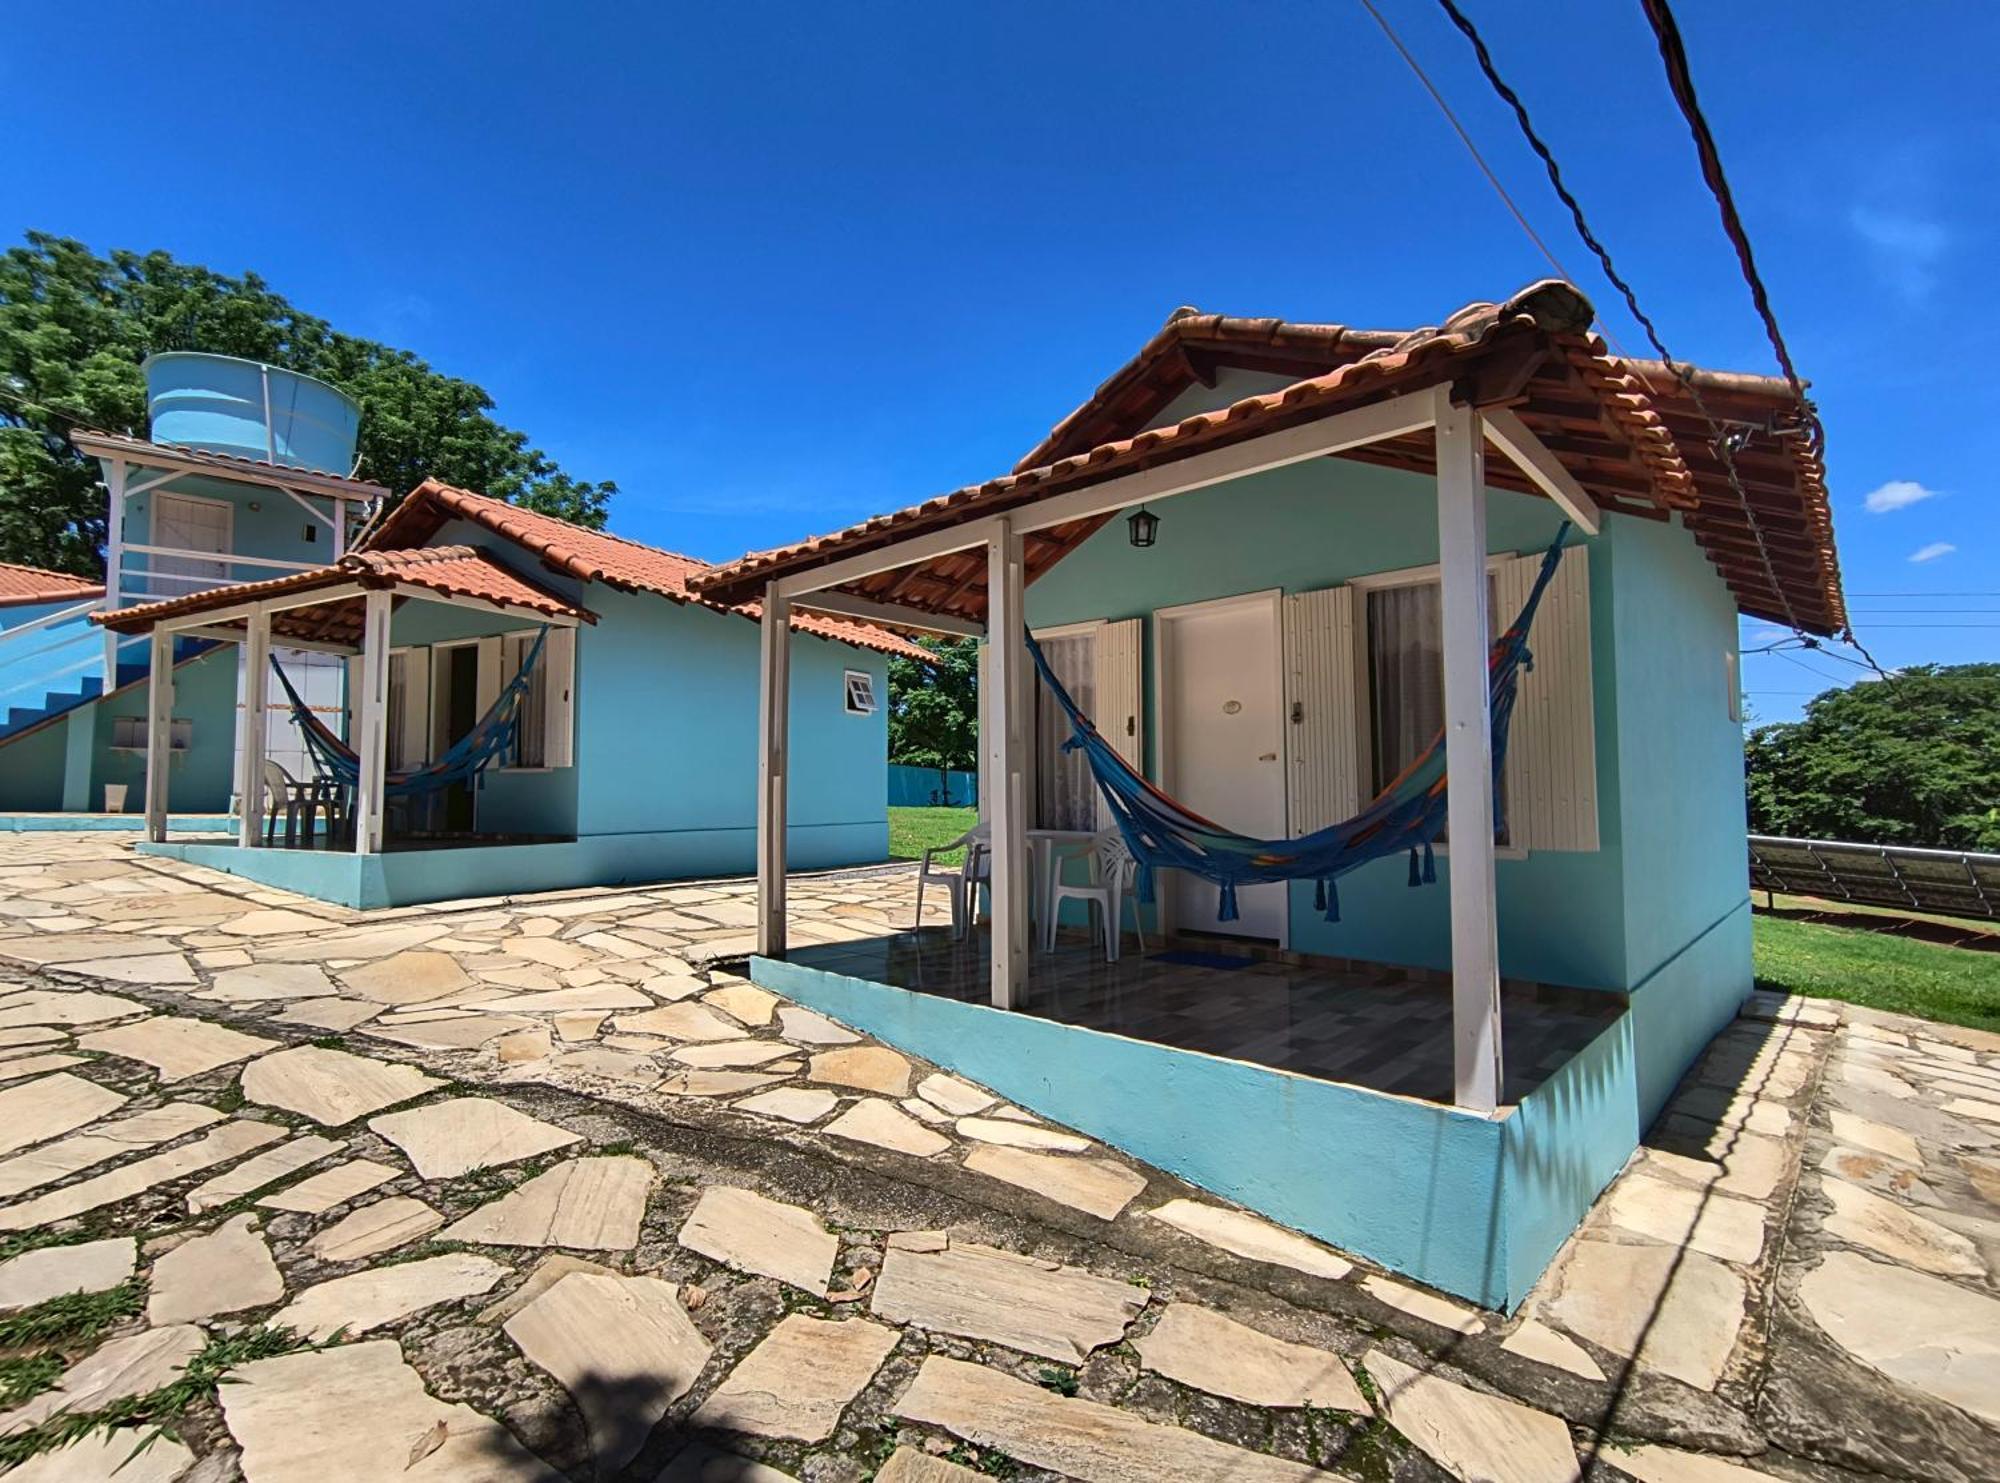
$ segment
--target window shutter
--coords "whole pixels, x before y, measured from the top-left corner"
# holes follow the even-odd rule
[[[1130,767],[1144,774],[1143,686],[1142,669],[1143,621],[1137,618],[1105,623],[1098,631],[1096,650],[1096,715],[1092,717],[1100,733]],[[1109,827],[1113,821],[1100,793],[1098,804],[1099,827]]]
[[[397,738],[395,751],[400,767],[415,768],[429,761],[431,663],[428,649],[416,648],[396,652],[391,658],[401,658],[404,693],[401,736]]]
[[[503,642],[501,635],[481,637],[477,644],[475,718],[483,717],[497,700],[504,682],[502,674]]]
[[[989,796],[987,743],[990,712],[989,697],[989,681],[992,671],[990,642],[982,641],[977,647],[977,710],[976,767],[978,819],[981,824],[987,822]]]
[[[344,739],[350,747],[358,746],[359,723],[358,708],[363,686],[361,656],[353,655],[345,657],[345,730]]]
[[[568,767],[573,765],[574,707],[573,699],[576,647],[576,629],[551,627],[545,640],[541,681],[546,690],[544,766]]]
[[[1568,546],[1535,619],[1528,641],[1534,667],[1521,675],[1505,767],[1510,837],[1514,845],[1532,850],[1594,851],[1599,848],[1591,649],[1588,548],[1583,546]],[[1498,571],[1496,627],[1512,622],[1531,590],[1542,557],[1529,554],[1506,561]]]
[[[1355,597],[1352,587],[1340,586],[1287,596],[1283,605],[1289,781],[1289,825],[1295,838],[1352,816],[1360,806],[1357,706],[1361,695],[1356,670]]]

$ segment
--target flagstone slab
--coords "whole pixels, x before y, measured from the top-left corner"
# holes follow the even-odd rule
[[[355,1159],[337,1165],[258,1201],[259,1207],[298,1213],[319,1214],[367,1193],[398,1177],[402,1172],[391,1166],[367,1159]]]
[[[726,1097],[777,1085],[787,1079],[784,1074],[748,1071],[691,1068],[676,1072],[660,1082],[656,1089],[665,1094],[679,1096]]]
[[[281,1356],[240,1366],[217,1392],[229,1432],[242,1449],[241,1465],[247,1483],[340,1483],[395,1479],[400,1483],[562,1483],[562,1478],[526,1450],[498,1423],[463,1404],[447,1404],[429,1395],[419,1374],[403,1360],[398,1343],[388,1339]]]
[[[1156,1483],[1165,1479],[1226,1479],[1230,1483],[1330,1483],[1333,1475],[1299,1463],[1217,1441],[1185,1428],[1145,1421],[1117,1408],[1078,1398],[1067,1398],[972,1363],[932,1355],[924,1361],[916,1380],[895,1405],[895,1414],[910,1420],[939,1427],[977,1446],[994,1449],[1026,1465],[1094,1483]]]
[[[1853,1252],[1833,1251],[1799,1282],[1798,1297],[1811,1318],[1842,1348],[1867,1367],[2000,1426],[2000,1301],[1926,1274],[1874,1261]]]
[[[835,1046],[857,1043],[861,1037],[824,1016],[805,1008],[787,1005],[778,1010],[780,1032],[785,1038],[801,1044]]]
[[[927,1076],[916,1086],[916,1095],[944,1112],[956,1117],[978,1116],[994,1106],[998,1099],[985,1089],[940,1071]]]
[[[1647,1167],[1704,1188],[1757,1201],[1768,1200],[1776,1189],[1787,1168],[1787,1146],[1780,1140],[1744,1132],[1715,1133],[1704,1156],[1698,1157],[1653,1147],[1644,1151],[1644,1161]]]
[[[1753,1264],[1762,1253],[1764,1241],[1764,1206],[1711,1192],[1692,1190],[1636,1171],[1620,1179],[1612,1188],[1606,1210],[1613,1225],[1677,1246],[1685,1246],[1738,1264]]]
[[[931,1157],[953,1146],[950,1139],[916,1121],[893,1105],[877,1098],[862,1098],[823,1130],[834,1136],[920,1157]]]
[[[241,1078],[242,1092],[251,1101],[293,1112],[332,1128],[411,1099],[445,1083],[411,1067],[321,1046],[296,1046],[259,1058],[244,1069]]]
[[[135,1000],[92,991],[62,992],[30,992],[12,1000],[0,1012],[0,1028],[92,1025],[147,1012],[148,1006]]]
[[[727,1013],[747,1026],[762,1027],[770,1024],[781,1001],[777,995],[749,983],[731,983],[702,996],[702,1002]]]
[[[1840,1179],[1828,1177],[1821,1181],[1822,1192],[1834,1207],[1822,1226],[1826,1233],[1847,1242],[1866,1247],[1902,1265],[1945,1276],[1984,1277],[1985,1267],[1974,1244],[1968,1238],[1929,1218],[1906,1209],[1886,1197]]]
[[[1354,1379],[1336,1355],[1305,1345],[1283,1341],[1192,1303],[1172,1303],[1149,1334],[1132,1341],[1145,1368],[1205,1392],[1257,1406],[1329,1408],[1365,1416],[1371,1412]]]
[[[287,909],[269,909],[249,913],[221,924],[218,930],[231,936],[246,937],[266,937],[287,936],[324,931],[329,924],[325,918]]]
[[[613,1029],[620,1033],[649,1034],[685,1041],[725,1041],[738,1039],[742,1033],[739,1025],[701,1004],[681,1002],[658,1006],[638,1013],[618,1016],[612,1022]]]
[[[132,1197],[157,1186],[230,1161],[286,1136],[286,1128],[241,1118],[227,1123],[192,1143],[177,1147],[16,1205],[0,1208],[0,1230],[22,1230],[79,1215]]]
[[[470,1007],[490,1012],[535,1013],[594,1010],[604,1013],[620,1010],[645,1010],[655,1003],[649,996],[636,988],[616,983],[605,983],[578,988],[549,989],[545,991],[505,995],[475,1001]]]
[[[82,1049],[116,1055],[155,1066],[163,1081],[182,1080],[277,1048],[282,1042],[244,1033],[199,1019],[159,1015],[83,1035],[77,1043]]]
[[[361,1026],[359,1034],[419,1049],[438,1050],[475,1050],[504,1035],[538,1026],[537,1022],[522,1016],[507,1014],[482,1014],[474,1012],[456,1018],[390,1025],[378,1020]]]
[[[124,1236],[65,1246],[46,1247],[29,1251],[0,1263],[0,1312],[11,1312],[32,1307],[65,1294],[103,1292],[130,1279],[136,1270],[137,1250],[135,1238]]]
[[[674,1284],[660,1279],[570,1272],[506,1321],[503,1329],[524,1355],[568,1389],[585,1418],[599,1476],[612,1477],[637,1455],[668,1408],[694,1385],[712,1351],[683,1309]]]
[[[534,1177],[506,1195],[479,1208],[443,1231],[443,1239],[484,1244],[626,1251],[636,1245],[654,1170],[645,1160],[629,1156],[581,1157]]]
[[[553,1014],[552,1024],[559,1040],[566,1043],[572,1043],[594,1040],[608,1016],[604,1011],[570,1011]]]
[[[140,986],[180,988],[197,984],[200,980],[181,952],[154,952],[140,955],[126,955],[94,961],[74,961],[64,966],[66,971],[100,979]]]
[[[245,1001],[254,1002],[330,996],[337,992],[336,986],[318,965],[306,963],[270,963],[231,968],[216,974],[210,987],[195,994],[196,998],[226,1002]]]
[[[39,1453],[7,1474],[8,1483],[136,1483],[177,1483],[194,1465],[194,1456],[184,1445],[145,1425],[93,1431],[55,1450]]]
[[[293,1002],[284,1011],[272,1017],[279,1021],[337,1032],[345,1032],[382,1013],[384,1006],[372,1001],[331,997]]]
[[[0,1057],[0,1082],[8,1082],[88,1063],[88,1057],[63,1053],[36,1053],[30,1054],[17,1052],[11,1057]]]
[[[1193,1237],[1247,1259],[1286,1266],[1310,1275],[1338,1280],[1353,1270],[1353,1264],[1314,1242],[1247,1213],[1178,1198],[1146,1213]]]
[[[1563,1264],[1558,1295],[1544,1306],[1542,1316],[1583,1339],[1703,1390],[1714,1390],[1742,1327],[1747,1293],[1742,1279],[1724,1264],[1701,1253],[1662,1246],[1634,1246],[1587,1237],[1575,1243]]]
[[[0,1031],[0,1047],[27,1047],[67,1042],[70,1036],[63,1030],[52,1027],[28,1026]]]
[[[348,993],[389,1005],[409,1005],[435,1001],[471,986],[473,981],[448,953],[418,949],[393,953],[359,967],[340,970],[336,973]]]
[[[942,1251],[922,1252],[891,1246],[873,1290],[870,1312],[887,1320],[988,1341],[1065,1363],[1081,1363],[1094,1349],[1120,1341],[1128,1324],[1146,1306],[1147,1292],[1129,1283],[1061,1265],[954,1239]]]
[[[54,1416],[67,1412],[84,1413],[102,1409],[119,1400],[145,1395],[172,1382],[206,1343],[202,1330],[192,1325],[172,1325],[109,1340],[65,1370],[55,1387],[0,1415],[0,1435],[9,1435],[36,1426]]]
[[[1106,1159],[1070,1158],[998,1146],[983,1146],[972,1149],[966,1156],[965,1167],[1107,1221],[1115,1219],[1146,1187],[1146,1179],[1127,1167]]]
[[[905,1057],[884,1047],[872,1045],[859,1045],[825,1051],[811,1056],[807,1078],[813,1081],[854,1088],[896,1098],[909,1096],[911,1088],[912,1067]]]
[[[1427,1291],[1409,1286],[1375,1274],[1363,1276],[1362,1285],[1369,1294],[1388,1306],[1441,1328],[1469,1336],[1485,1332],[1485,1323],[1476,1311],[1462,1304]]]
[[[1532,1318],[1523,1321],[1501,1345],[1503,1350],[1542,1365],[1562,1370],[1588,1380],[1602,1381],[1606,1378],[1602,1369],[1583,1347],[1564,1335]]]
[[[719,1186],[705,1189],[678,1234],[679,1244],[742,1271],[776,1278],[824,1299],[840,1243],[814,1212],[739,1188]]]
[[[534,1302],[565,1277],[576,1272],[619,1278],[627,1275],[616,1268],[561,1252],[544,1254],[537,1262],[526,1279],[512,1290],[480,1311],[475,1317],[480,1324],[501,1325]]]
[[[2000,1101],[1992,1101],[1976,1098],[1960,1097],[1944,1103],[1943,1111],[1949,1115],[1967,1117],[1987,1123],[2000,1123]]]
[[[817,1088],[796,1088],[786,1087],[760,1093],[730,1104],[737,1110],[773,1117],[800,1124],[810,1124],[824,1117],[838,1105],[838,1099],[833,1093]]]
[[[449,1179],[480,1169],[528,1159],[581,1141],[581,1136],[523,1113],[496,1099],[462,1096],[372,1118],[368,1128],[399,1147],[425,1179]]]
[[[0,1154],[10,1153],[70,1132],[109,1113],[128,1101],[124,1095],[64,1071],[21,1085],[0,1089]]]
[[[782,1042],[759,1040],[735,1040],[687,1046],[672,1052],[668,1059],[678,1064],[705,1069],[731,1069],[754,1068],[795,1053],[794,1047]]]
[[[152,955],[159,951],[158,940],[130,934],[113,932],[78,931],[59,935],[35,934],[0,939],[0,958],[43,967],[126,956]],[[11,1023],[1,1018],[0,1023]]]
[[[1455,1477],[1502,1483],[1571,1483],[1582,1475],[1566,1423],[1558,1418],[1501,1397],[1472,1390],[1429,1371],[1417,1369],[1376,1348],[1365,1357],[1363,1364],[1378,1386],[1389,1423]]]
[[[430,1234],[444,1225],[444,1216],[417,1198],[397,1196],[384,1199],[357,1209],[312,1238],[308,1248],[314,1256],[329,1262],[346,1262],[380,1254]]]
[[[592,962],[596,955],[588,949],[569,942],[547,937],[520,936],[506,939],[502,945],[507,956],[558,970],[576,969]]]
[[[338,1151],[345,1146],[344,1142],[313,1135],[302,1135],[259,1154],[196,1187],[187,1197],[190,1214],[198,1214],[225,1204],[294,1173]]]
[[[757,1436],[815,1442],[831,1437],[844,1410],[872,1379],[899,1339],[896,1330],[858,1318],[835,1322],[794,1313],[784,1319],[739,1364],[693,1415],[692,1425]]]
[[[252,1216],[244,1212],[212,1231],[194,1238],[158,1257],[151,1272],[147,1319],[154,1326],[194,1321],[276,1303],[285,1295],[285,1285],[264,1238],[256,1229]]]
[[[1686,1452],[1651,1444],[1619,1446],[1608,1457],[1620,1470],[1643,1483],[1770,1483],[1771,1475],[1735,1462],[1706,1454]]]
[[[1089,1139],[1038,1124],[1000,1118],[963,1117],[956,1120],[955,1129],[960,1135],[980,1142],[1017,1148],[1057,1152],[1082,1153],[1094,1146]]]
[[[343,1329],[354,1336],[443,1303],[487,1292],[508,1274],[511,1269],[481,1254],[454,1252],[435,1257],[375,1267],[307,1287],[269,1320],[273,1326],[288,1327],[314,1340],[322,1340]]]

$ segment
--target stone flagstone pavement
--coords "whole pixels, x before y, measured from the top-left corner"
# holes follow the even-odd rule
[[[195,1359],[265,1342],[148,1448],[130,1424],[33,1457],[4,1478],[152,1483],[635,1479],[661,1483],[947,1483],[990,1476],[1030,1479],[1633,1479],[1643,1483],[2000,1476],[2000,1039],[1821,1003],[1756,998],[1719,1038],[1520,1313],[1483,1313],[1258,1218],[745,981],[727,965],[749,949],[750,884],[706,881],[356,913],[133,852],[102,835],[0,834],[0,1233],[0,1314],[25,1332],[67,1304],[120,1300],[109,1326],[31,1373],[0,1352],[0,1457],[23,1451],[61,1417],[135,1404]],[[793,932],[830,942],[908,926],[912,880],[902,868],[795,879]]]

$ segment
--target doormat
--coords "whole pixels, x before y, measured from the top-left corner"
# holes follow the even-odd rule
[[[1254,966],[1258,959],[1191,950],[1171,950],[1150,955],[1150,961],[1180,966],[1187,966],[1223,970],[1239,970]]]

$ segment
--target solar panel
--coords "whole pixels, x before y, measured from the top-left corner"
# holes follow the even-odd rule
[[[2000,855],[1849,842],[1795,839],[1751,835],[1748,842],[1751,886],[1755,889],[1939,914],[2000,920]]]

